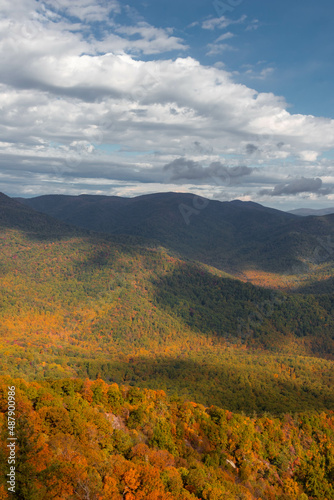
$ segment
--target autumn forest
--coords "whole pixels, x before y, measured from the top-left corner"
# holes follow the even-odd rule
[[[55,203],[36,206],[0,195],[0,339],[1,469],[0,500],[14,496],[7,490],[8,456],[7,439],[8,387],[16,387],[16,497],[20,499],[160,500],[187,499],[222,500],[334,500],[334,337],[333,250],[331,244],[334,227],[333,216],[303,218],[236,204],[224,207],[224,225],[221,221],[220,205],[197,215],[186,225],[179,212],[180,198],[153,198],[154,212],[147,210],[150,199],[139,200],[132,214],[131,207],[117,219],[122,226],[117,227],[107,200],[97,200],[108,213],[109,226],[96,231],[86,225],[87,201],[56,218]],[[216,227],[220,240],[205,247],[207,224]],[[247,228],[237,226],[243,209],[248,215]],[[142,214],[143,225],[136,224],[133,214]],[[267,239],[269,225],[274,229]]]

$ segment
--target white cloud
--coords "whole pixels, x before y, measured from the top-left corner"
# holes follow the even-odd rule
[[[114,51],[117,45],[117,50],[128,52],[148,54],[157,54],[177,50],[185,51],[187,47],[180,38],[173,36],[171,29],[159,29],[152,26],[145,22],[141,22],[134,26],[115,26],[114,29],[119,34],[125,35],[125,39],[114,35],[110,35],[101,43],[97,43],[96,46],[99,50],[103,49],[107,51],[108,47]],[[137,40],[127,39],[126,37],[136,36],[134,35],[141,37]]]
[[[213,44],[208,44],[207,46],[209,50],[208,51],[206,54],[208,56],[212,56],[220,54],[227,51],[232,51],[236,50],[235,48],[228,44],[223,44],[215,43]]]
[[[205,54],[208,56],[215,56],[222,53],[227,51],[228,50],[236,50],[235,48],[230,45],[229,45],[226,43],[209,43],[208,46],[209,51]]]
[[[235,48],[228,44],[218,43],[231,38],[235,36],[231,32],[227,32],[218,37],[214,42],[207,45],[208,51],[206,54],[208,56],[213,56],[222,53],[226,51],[236,50]]]
[[[36,11],[37,7],[37,3],[36,0],[2,0],[0,4],[0,12],[2,17],[14,17],[17,19],[24,17],[25,19],[27,15]]]
[[[256,69],[251,68],[246,70],[244,73],[245,76],[252,79],[257,80],[264,80],[271,76],[275,70],[274,69],[273,67],[267,67],[260,70],[260,71]]]
[[[231,21],[224,16],[223,16],[219,18],[213,18],[206,20],[202,23],[202,28],[208,30],[213,30],[217,28],[220,29],[224,29],[230,25]]]
[[[234,34],[230,32],[227,32],[223,34],[216,39],[215,42],[216,43],[220,42],[224,40],[229,39],[235,36]]]
[[[222,16],[218,18],[212,18],[208,19],[203,22],[202,23],[202,27],[203,29],[212,31],[216,29],[224,29],[229,26],[235,24],[239,24],[243,23],[246,19],[246,15],[244,15],[237,20],[233,20],[228,18],[224,16]]]
[[[94,22],[95,21],[105,21],[111,13],[120,13],[121,9],[120,3],[116,0],[44,0],[44,3],[55,12],[64,14],[68,16],[74,17],[82,21]]]
[[[247,24],[246,31],[252,31],[256,30],[260,27],[260,23],[259,20],[255,19],[251,21]]]
[[[315,151],[304,150],[299,152],[299,156],[302,160],[310,162],[313,162],[317,160],[318,156],[319,153]]]

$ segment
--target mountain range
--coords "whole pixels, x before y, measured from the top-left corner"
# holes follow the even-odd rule
[[[8,388],[15,388],[17,450],[15,475],[18,498],[44,500],[52,493],[56,499],[92,498],[104,500],[130,498],[157,500],[235,500],[239,499],[326,500],[333,498],[334,462],[334,392],[334,316],[332,239],[333,217],[300,217],[242,201],[219,203],[174,192],[130,199],[82,196],[76,197],[45,196],[22,202],[0,194],[0,418],[6,424]],[[6,499],[8,463],[1,459],[0,497]],[[0,447],[3,458],[9,445],[6,426],[0,434]],[[254,283],[261,278],[265,288],[245,281],[245,276]],[[286,289],[277,290],[280,279]]]
[[[192,259],[213,266],[218,269],[240,276],[248,271],[255,271],[285,274],[305,274],[317,266],[333,262],[334,238],[334,214],[317,217],[304,217],[265,207],[257,203],[240,201],[224,202],[210,200],[186,193],[159,193],[132,198],[86,195],[75,196],[57,195],[46,195],[28,199],[18,198],[17,201],[33,209],[80,228],[116,235],[130,235],[149,239],[158,243],[175,253],[176,257]]]

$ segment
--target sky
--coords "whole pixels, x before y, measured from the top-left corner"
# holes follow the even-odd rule
[[[283,210],[305,207],[318,208],[334,206],[334,32],[333,28],[334,6],[332,0],[283,0],[270,2],[263,0],[134,0],[0,0],[0,191],[10,196],[32,197],[44,194],[100,194],[130,197],[157,192],[190,192],[211,199],[252,201]]]

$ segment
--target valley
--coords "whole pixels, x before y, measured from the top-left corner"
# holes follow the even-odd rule
[[[117,434],[114,427],[112,446],[107,453],[96,443],[99,460],[128,460],[125,471],[137,466],[139,476],[144,473],[134,458],[134,450],[143,443],[150,449],[166,450],[179,461],[174,464],[180,475],[178,494],[169,486],[157,486],[160,496],[143,498],[252,498],[317,499],[332,498],[333,449],[328,447],[328,466],[314,465],[316,475],[323,469],[326,479],[321,488],[310,485],[307,456],[321,452],[303,441],[296,456],[302,465],[293,473],[277,463],[277,455],[288,452],[248,452],[258,460],[269,460],[270,475],[265,474],[257,467],[245,473],[248,444],[243,441],[226,449],[226,459],[238,464],[235,471],[226,469],[224,479],[217,477],[217,495],[180,472],[180,468],[210,467],[218,474],[220,460],[216,455],[219,430],[215,430],[208,445],[198,445],[198,439],[205,439],[207,414],[233,415],[230,429],[237,429],[239,425],[267,427],[272,432],[289,418],[313,420],[307,428],[312,442],[323,431],[330,440],[334,430],[334,301],[332,291],[332,255],[329,246],[316,250],[315,241],[331,242],[332,218],[309,219],[300,230],[296,218],[254,208],[261,221],[253,232],[271,237],[281,231],[281,255],[278,268],[286,262],[285,272],[274,271],[273,259],[266,255],[268,242],[249,241],[239,226],[232,239],[243,242],[250,268],[245,268],[240,253],[221,235],[228,256],[222,256],[211,243],[212,253],[206,258],[205,222],[197,215],[198,225],[194,228],[178,222],[172,231],[169,215],[166,219],[150,210],[142,227],[156,228],[149,240],[139,225],[133,235],[119,230],[112,234],[76,226],[67,217],[66,222],[2,195],[0,199],[0,265],[1,279],[0,374],[4,384],[10,374],[12,384],[20,386],[21,408],[33,418],[37,444],[40,432],[50,433],[50,421],[58,437],[72,435],[74,423],[68,398],[61,417],[49,408],[62,408],[61,399],[54,403],[55,388],[75,384],[70,397],[85,398],[90,428],[97,425],[94,412],[99,411],[105,427],[107,414],[118,415],[122,424],[122,439],[127,445],[116,444]],[[144,409],[124,395],[135,390],[140,394],[157,394],[156,399],[167,398],[163,428],[167,429],[167,421],[176,423],[173,404],[186,405],[199,421],[182,439],[190,440],[193,458],[183,450],[178,433],[155,439],[141,416]],[[88,399],[83,387],[96,387],[105,394],[117,387],[124,400],[119,408],[113,400]],[[103,483],[92,498],[118,498],[123,484],[122,473],[115,469],[111,497],[103,492]],[[55,463],[51,434],[48,443],[49,464]],[[237,222],[241,209],[238,203],[229,209]],[[61,476],[69,491],[74,487],[62,468]],[[299,424],[293,422],[291,429],[302,439]],[[35,392],[45,394],[46,402],[37,403]],[[78,433],[75,438],[77,450],[85,438]],[[102,465],[94,466],[96,475],[103,479]],[[86,452],[80,450],[81,460],[92,463]],[[67,398],[65,389],[59,389],[57,398]],[[278,221],[274,233],[267,233],[274,220]],[[243,210],[250,210],[254,226],[257,217],[247,205]],[[291,226],[298,227],[298,236],[291,236]],[[222,227],[226,230],[233,223],[225,220]],[[289,227],[288,236],[284,236],[282,227]],[[301,242],[307,243],[300,258]],[[57,499],[73,497],[58,493]],[[86,478],[93,492],[95,483]],[[261,482],[264,491],[255,492]],[[226,496],[219,496],[224,484]],[[194,238],[199,227],[203,233]],[[319,261],[312,263],[315,252]],[[261,439],[266,439],[261,429]]]

